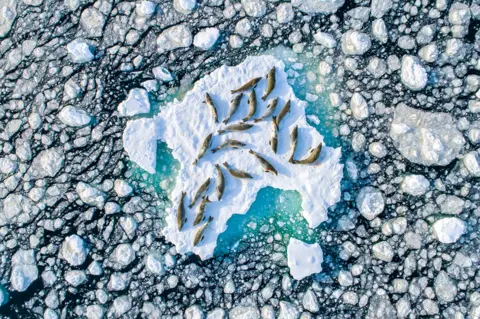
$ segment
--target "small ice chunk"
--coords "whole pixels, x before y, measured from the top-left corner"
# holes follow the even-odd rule
[[[426,45],[419,50],[418,54],[421,59],[426,62],[431,63],[435,62],[437,60],[438,56],[438,49],[436,44],[435,43],[431,43],[427,45]]]
[[[366,119],[369,115],[369,111],[367,103],[361,94],[355,92],[352,96],[350,103],[350,107],[352,111],[352,113],[357,120],[361,120]]]
[[[119,116],[131,116],[148,113],[150,112],[150,104],[148,96],[148,92],[144,89],[137,88],[130,90],[127,99],[119,104],[118,109]]]
[[[443,302],[447,303],[452,302],[455,298],[457,294],[457,289],[456,284],[448,275],[445,271],[440,271],[434,281],[434,287],[436,296]]]
[[[156,7],[156,3],[147,0],[143,0],[141,1],[136,3],[135,11],[138,15],[142,17],[149,18],[155,13]]]
[[[292,0],[291,3],[294,7],[298,7],[298,9],[305,13],[309,14],[320,13],[334,13],[341,7],[342,7],[346,0]]]
[[[294,279],[299,280],[316,273],[320,273],[322,269],[321,264],[323,261],[323,253],[318,243],[312,244],[308,244],[292,237],[287,248],[288,265],[290,269],[290,273]]]
[[[51,148],[46,150],[42,151],[35,157],[29,170],[28,171],[29,176],[36,179],[40,179],[46,177],[54,177],[60,170],[64,166],[65,156],[61,148]]]
[[[443,218],[437,221],[433,224],[432,229],[434,236],[441,242],[447,244],[454,243],[465,233],[466,229],[466,225],[464,221],[456,217],[449,217],[447,218]]]
[[[388,11],[392,8],[393,4],[392,0],[372,0],[370,7],[372,16],[379,18],[383,17]]]
[[[76,39],[71,42],[67,45],[67,50],[70,55],[71,58],[74,63],[86,63],[92,61],[93,61],[94,57],[93,51],[91,46],[86,42],[85,41],[80,39]]]
[[[317,313],[320,309],[320,305],[319,304],[318,299],[313,289],[308,289],[305,294],[303,298],[303,305],[304,309],[313,313]]]
[[[130,244],[119,244],[115,249],[112,254],[112,258],[111,256],[112,261],[116,263],[116,267],[119,269],[123,269],[129,265],[135,260],[136,256],[135,252]]]
[[[215,44],[216,43],[218,38],[219,38],[220,32],[217,28],[206,28],[204,29],[203,29],[195,35],[194,39],[193,44],[197,47],[204,50],[208,50],[212,48]]]
[[[376,258],[381,260],[384,261],[388,262],[392,261],[394,254],[394,252],[392,246],[387,242],[386,241],[382,241],[373,245],[372,250],[373,253]]]
[[[294,16],[294,11],[292,5],[289,3],[282,3],[277,6],[276,11],[276,17],[279,24],[287,23],[293,20]]]
[[[385,23],[383,19],[377,19],[372,22],[372,31],[373,35],[376,39],[382,43],[386,43],[388,40],[388,31]]]
[[[14,290],[21,292],[27,290],[30,285],[38,278],[38,270],[34,250],[27,250],[19,249],[13,256],[11,261],[12,267],[10,278],[11,285]]]
[[[104,205],[106,196],[103,192],[98,189],[87,184],[82,182],[79,182],[76,187],[76,190],[79,195],[81,200],[86,204],[98,207],[100,209],[102,209]]]
[[[197,1],[195,0],[175,0],[173,1],[174,9],[177,11],[184,14],[189,14],[195,9],[197,5]]]
[[[86,274],[84,270],[70,270],[65,273],[64,277],[66,282],[68,282],[71,286],[76,287],[80,286],[81,285],[86,282],[87,279]]]
[[[427,112],[408,107],[404,104],[399,104],[396,108],[393,121],[390,130],[390,134],[395,146],[400,152],[405,157],[412,162],[424,165],[439,165],[443,166],[447,165],[457,157],[465,142],[462,134],[458,131],[451,115],[447,113],[437,113]]]
[[[163,67],[159,67],[152,68],[152,72],[155,78],[163,82],[169,82],[173,80],[173,76],[169,70]]]
[[[116,179],[114,183],[114,189],[118,196],[121,197],[126,197],[130,195],[133,191],[133,189],[130,185],[129,183],[122,179]]]
[[[454,2],[450,8],[448,18],[450,23],[454,25],[461,25],[468,24],[471,18],[471,14],[469,6],[467,4],[459,2]]]
[[[429,188],[430,184],[428,180],[424,176],[420,175],[408,175],[407,177],[406,175],[401,185],[401,187],[402,191],[413,196],[420,196],[426,193]]]
[[[362,215],[368,220],[372,220],[376,217],[383,212],[385,205],[385,200],[382,192],[378,189],[370,186],[366,186],[359,191],[356,198],[356,203],[357,207]]]
[[[165,274],[165,267],[163,259],[161,255],[157,253],[149,253],[145,258],[145,265],[147,270],[151,273],[157,275],[161,275]]]
[[[59,120],[63,123],[69,126],[76,127],[81,127],[86,125],[90,123],[91,119],[90,115],[85,111],[72,106],[65,106],[60,112],[58,115]]]
[[[163,31],[157,38],[157,45],[160,51],[168,51],[173,50],[178,48],[182,48],[189,47],[192,43],[192,35],[190,29],[185,25],[177,25],[169,28]]]
[[[369,50],[371,46],[371,42],[370,37],[368,34],[353,30],[350,30],[343,34],[341,41],[342,41],[342,49],[345,54],[350,55],[362,55]]]
[[[441,212],[444,214],[449,214],[456,215],[460,214],[463,210],[465,202],[464,200],[454,195],[440,195],[436,200],[437,203],[440,207]]]
[[[247,15],[251,16],[252,17],[260,17],[264,15],[265,15],[267,8],[265,0],[241,0],[241,3]]]
[[[70,265],[74,266],[78,266],[82,265],[85,261],[87,257],[88,253],[88,247],[86,243],[82,238],[75,234],[70,236],[66,237],[62,244],[61,255]]]
[[[156,162],[157,144],[155,120],[153,119],[139,119],[137,120],[128,121],[123,134],[123,145],[131,160],[133,161],[143,169],[152,174],[155,173]]]
[[[480,177],[480,158],[477,152],[472,151],[464,155],[463,160],[462,162],[470,174],[475,177]]]
[[[101,37],[103,34],[103,29],[106,22],[106,18],[104,14],[98,9],[93,6],[91,6],[82,11],[80,19],[80,23],[84,29],[88,32],[91,37]]]
[[[336,47],[337,43],[337,42],[333,36],[327,33],[323,32],[318,32],[314,34],[314,40],[321,45],[326,47],[327,48],[332,49]]]
[[[18,1],[16,0],[7,0],[0,2],[0,38],[2,38],[6,36],[10,31],[14,21],[15,21],[17,14],[17,7]]]
[[[428,80],[428,76],[426,71],[424,67],[418,58],[410,55],[406,55],[402,57],[401,76],[401,82],[411,90],[416,91],[422,90],[427,84]]]

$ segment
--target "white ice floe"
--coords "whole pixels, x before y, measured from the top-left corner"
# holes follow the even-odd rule
[[[195,9],[197,5],[197,1],[195,0],[174,0],[173,3],[175,10],[181,13],[185,14],[189,14]]]
[[[65,238],[64,242],[62,244],[61,255],[70,265],[74,266],[78,266],[82,265],[85,261],[87,257],[88,253],[88,247],[86,243],[82,238],[75,234]]]
[[[141,119],[128,121],[125,129],[123,133],[123,145],[131,160],[133,161],[143,169],[150,173],[155,173],[156,162],[157,142],[155,119],[143,118]]]
[[[169,82],[173,80],[173,76],[169,70],[163,67],[159,66],[152,69],[152,72],[155,78],[163,82]]]
[[[406,55],[402,58],[401,75],[401,79],[402,83],[410,89],[414,91],[418,91],[423,89],[427,84],[428,78],[427,73],[424,67],[418,58],[410,55]]]
[[[156,118],[158,138],[166,142],[173,155],[181,164],[175,187],[170,195],[173,205],[167,212],[165,234],[167,240],[175,244],[179,253],[193,252],[205,259],[212,256],[219,234],[226,231],[228,219],[234,214],[245,214],[255,200],[258,191],[263,188],[269,186],[285,190],[297,190],[302,197],[302,214],[312,229],[327,219],[327,209],[340,199],[340,183],[343,173],[343,165],[339,163],[341,150],[324,146],[318,161],[312,165],[296,165],[288,163],[290,136],[291,130],[298,124],[299,134],[296,158],[307,157],[309,149],[323,142],[323,137],[306,122],[305,111],[306,103],[295,97],[292,89],[288,84],[283,62],[271,56],[248,57],[242,64],[232,67],[223,66],[195,83],[194,87],[181,102],[176,101],[165,106]],[[229,91],[256,77],[264,77],[274,65],[276,69],[276,87],[265,102],[260,99],[268,83],[264,78],[256,87],[258,107],[255,118],[264,113],[267,105],[275,97],[279,98],[277,115],[287,100],[291,100],[291,110],[280,125],[278,151],[276,155],[269,146],[272,124],[271,119],[257,123],[252,129],[242,132],[218,135],[217,130],[223,128],[224,124],[216,124],[209,108],[203,103],[206,91],[210,94],[217,108],[220,122],[226,117],[233,96]],[[225,192],[221,201],[217,201],[214,181],[210,187],[208,195],[213,202],[207,205],[205,217],[213,216],[213,220],[206,229],[204,239],[194,248],[193,239],[201,224],[196,226],[192,225],[199,205],[190,209],[185,205],[187,221],[181,232],[178,231],[176,211],[182,191],[186,193],[185,203],[189,203],[199,187],[207,178],[216,179],[215,163],[220,165],[224,162],[252,174],[254,178],[247,181],[234,178],[222,167],[225,178]],[[134,143],[153,143],[153,128],[143,132],[132,128],[130,121],[124,133],[124,144],[132,160],[152,158],[151,164],[155,164],[153,146],[149,152]],[[208,152],[196,165],[192,165],[206,136],[214,132],[212,148],[233,137],[247,144],[244,149],[220,151],[216,153]],[[279,173],[278,176],[263,171],[257,159],[248,152],[250,148],[262,155],[275,166]],[[245,96],[229,124],[237,122],[248,113],[247,97]],[[137,159],[132,154],[138,155]]]
[[[254,17],[259,17],[263,16],[266,12],[267,8],[265,0],[241,0],[241,3],[247,15]]]
[[[144,89],[137,88],[130,90],[127,99],[119,104],[118,109],[119,116],[132,116],[140,114],[144,114],[150,112],[150,104],[148,96],[148,92]]]
[[[291,238],[288,245],[287,250],[288,265],[290,269],[290,273],[294,279],[299,280],[316,273],[320,273],[322,269],[321,265],[323,261],[323,253],[318,243],[312,244],[308,244],[294,238]]]
[[[424,165],[439,165],[443,166],[447,165],[457,157],[465,142],[462,133],[458,131],[451,115],[447,113],[439,113],[427,112],[408,107],[404,104],[400,104],[396,107],[393,121],[390,130],[390,134],[395,146],[404,157],[413,162]]]
[[[90,123],[91,119],[90,115],[85,111],[72,106],[66,106],[59,112],[58,116],[59,120],[63,123],[69,126],[75,127],[79,127],[84,126]]]
[[[451,217],[447,218],[443,218],[437,221],[433,224],[432,229],[434,235],[440,242],[448,244],[454,243],[465,233],[466,229],[466,225],[464,221],[456,217]]]
[[[11,285],[14,290],[21,292],[25,291],[38,277],[38,269],[35,256],[34,249],[28,250],[19,249],[13,256],[11,262],[12,268],[10,278]]]
[[[74,63],[86,63],[92,61],[94,58],[94,54],[93,54],[91,46],[83,40],[79,39],[76,39],[68,44],[67,46],[67,50],[70,55],[71,58]]]
[[[361,189],[358,193],[356,198],[356,202],[357,208],[364,217],[369,220],[372,220],[376,217],[381,213],[382,213],[385,207],[385,200],[382,192],[378,189],[370,186],[366,186]]]
[[[362,55],[369,50],[371,46],[371,42],[369,34],[364,33],[354,30],[350,30],[343,34],[341,41],[342,43],[342,48],[343,52],[347,55]]]
[[[294,7],[296,7],[303,12],[308,13],[334,13],[344,4],[345,0],[292,0],[291,3]]]
[[[405,176],[405,177],[400,186],[401,186],[402,191],[409,194],[413,196],[420,196],[426,193],[429,188],[430,184],[428,180],[428,179],[421,175],[416,175],[412,174],[412,175]]]
[[[190,29],[185,25],[177,25],[169,28],[164,31],[158,36],[157,41],[157,45],[160,52],[172,50],[179,48],[189,47],[192,43],[192,35]]]
[[[204,50],[208,50],[212,48],[215,44],[218,38],[219,38],[220,32],[217,28],[205,28],[196,34],[194,38],[194,46]]]

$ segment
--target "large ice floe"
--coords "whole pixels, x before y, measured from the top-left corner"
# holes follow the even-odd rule
[[[314,228],[327,219],[327,209],[341,198],[340,184],[343,174],[343,165],[339,163],[342,150],[324,146],[317,161],[310,165],[292,164],[287,161],[290,155],[290,132],[298,125],[298,140],[295,158],[299,159],[307,157],[309,150],[323,141],[323,137],[312,127],[307,124],[305,113],[306,102],[299,100],[287,82],[284,63],[273,56],[248,57],[242,64],[233,67],[223,66],[196,82],[192,90],[187,93],[181,102],[175,101],[161,108],[159,113],[154,119],[156,130],[156,138],[166,142],[173,155],[181,164],[174,189],[170,195],[172,207],[166,211],[166,225],[164,232],[165,238],[174,244],[179,253],[193,252],[203,259],[212,257],[219,234],[226,231],[228,219],[234,214],[245,214],[255,200],[259,190],[268,186],[284,190],[297,190],[302,197],[302,215],[307,221],[310,227]],[[265,111],[266,107],[274,98],[278,97],[277,115],[289,99],[291,102],[291,109],[280,125],[278,135],[278,150],[276,155],[269,144],[271,138],[272,118],[257,123],[249,130],[218,135],[217,131],[225,127],[221,122],[229,114],[230,102],[234,96],[229,92],[256,77],[264,77],[255,88],[258,105],[254,118],[260,117]],[[204,222],[193,226],[199,203],[189,210],[188,205],[200,186],[210,177],[211,183],[207,194],[212,202],[206,205],[205,218],[214,217],[205,230],[203,240],[195,247],[193,243],[195,235]],[[222,150],[215,153],[209,152],[195,165],[191,165],[197,157],[203,142],[209,133],[213,133],[212,149],[228,139],[235,139],[247,144],[244,148]],[[238,109],[227,125],[238,122],[249,113],[248,96],[251,90],[247,90]],[[250,148],[260,154],[273,164],[278,171],[278,176],[264,171],[255,157],[249,153]],[[274,65],[276,69],[276,86],[265,102],[261,98],[267,86],[266,75]],[[230,175],[221,164],[225,162],[254,176],[252,180],[240,180]],[[220,201],[217,200],[216,189],[217,172],[214,164],[220,164],[225,178],[225,191]],[[186,193],[185,202],[185,216],[187,220],[180,232],[177,226],[177,208],[182,192]],[[216,123],[209,107],[204,102],[207,91],[212,98],[217,110],[220,123]],[[135,126],[130,122],[124,135],[124,141],[133,141],[128,128]],[[151,136],[136,136],[141,140],[152,140]],[[150,161],[145,167],[149,172],[154,165]],[[147,147],[144,152],[151,153],[155,148]],[[153,158],[148,154],[143,154],[143,158]],[[142,152],[137,146],[136,153]]]

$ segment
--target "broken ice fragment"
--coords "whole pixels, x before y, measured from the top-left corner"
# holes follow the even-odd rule
[[[447,218],[443,218],[437,221],[433,224],[432,229],[434,236],[441,242],[447,244],[454,243],[465,233],[466,229],[466,225],[464,221],[456,217],[451,217]]]
[[[91,119],[90,115],[85,111],[74,107],[72,106],[65,106],[60,112],[58,115],[59,120],[63,123],[69,126],[76,127],[81,127],[86,125],[90,123]]]
[[[323,261],[323,253],[318,243],[312,244],[308,244],[294,238],[291,238],[288,245],[287,250],[288,265],[290,269],[290,273],[294,279],[299,280],[316,273],[320,273],[322,269],[321,264]]]
[[[119,104],[118,109],[119,116],[131,116],[148,113],[150,112],[150,104],[148,94],[145,89],[136,88],[129,91],[127,99]]]
[[[93,61],[94,57],[93,51],[91,47],[88,43],[83,40],[79,39],[76,39],[68,44],[67,46],[67,50],[69,53],[71,58],[74,63],[86,63],[88,62]]]
[[[199,32],[195,35],[193,44],[197,47],[204,50],[208,50],[212,48],[215,44],[220,34],[219,30],[216,28],[205,28]]]

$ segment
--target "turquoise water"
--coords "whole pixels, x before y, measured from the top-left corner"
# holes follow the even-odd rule
[[[268,186],[260,191],[250,209],[245,215],[235,215],[227,222],[227,230],[219,236],[215,255],[222,255],[242,248],[242,239],[253,238],[260,235],[267,236],[285,236],[294,237],[309,242],[315,242],[316,232],[309,229],[307,223],[301,215],[301,195],[294,191],[282,191]],[[162,202],[159,207],[172,205],[168,202],[168,193],[175,187],[175,181],[180,164],[174,159],[165,143],[159,142],[157,153],[157,166],[155,174],[148,174],[132,162],[128,165],[130,180],[137,185],[152,186]],[[305,78],[308,71],[318,74],[317,69],[318,62],[310,62],[316,59],[310,59],[293,53],[282,48],[278,48],[264,53],[271,54],[283,60],[288,70],[296,62],[295,71],[299,76],[290,83],[298,97],[305,100],[306,92],[315,93],[313,86],[319,81],[310,82]],[[314,115],[318,118],[319,123],[309,120],[309,124],[316,128],[324,137],[327,145],[332,146],[340,145],[333,133],[334,122],[330,105],[327,98],[327,93],[322,93],[316,102],[309,102],[306,111],[307,116]],[[174,98],[181,100],[185,92],[176,91],[172,90],[167,98],[155,107],[155,112]],[[298,68],[298,63],[303,63],[303,68]],[[293,62],[288,59],[293,57],[297,60]]]

